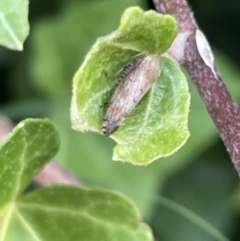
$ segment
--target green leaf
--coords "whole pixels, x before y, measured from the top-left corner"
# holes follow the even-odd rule
[[[84,57],[89,49],[95,41],[98,36],[105,35],[117,28],[121,14],[127,7],[141,4],[139,0],[115,0],[113,1],[105,0],[99,1],[65,1],[64,7],[59,13],[50,19],[48,17],[39,19],[41,21],[35,21],[29,41],[32,47],[33,53],[32,51],[29,71],[31,71],[32,79],[37,88],[54,97],[59,96],[67,96],[71,91],[71,81],[73,74],[79,67],[79,63],[83,61]]]
[[[15,241],[19,240],[30,241],[35,240],[40,241],[66,241],[70,240],[93,241],[110,241],[114,240],[118,241],[149,241],[153,240],[152,234],[149,227],[145,224],[140,222],[140,215],[134,204],[126,197],[121,194],[115,192],[97,189],[85,189],[77,187],[65,186],[59,185],[40,189],[24,197],[18,201],[13,209],[5,235],[4,241]]]
[[[121,68],[132,60],[133,55],[140,52],[146,51],[160,54],[167,50],[171,44],[176,34],[176,21],[170,16],[163,16],[153,11],[143,12],[139,7],[133,7],[126,10],[122,18],[120,27],[117,31],[106,37],[100,38],[92,48],[85,61],[76,74],[74,78],[71,116],[73,128],[80,131],[90,131],[102,132],[102,121],[105,110],[101,106],[109,100],[115,87],[119,80],[114,76]],[[110,137],[122,144],[115,148],[114,160],[130,161],[135,164],[145,165],[160,157],[169,155],[181,147],[185,142],[189,135],[189,133],[186,125],[187,121],[189,104],[189,95],[187,82],[179,67],[172,61],[162,58],[163,65],[161,77],[126,120],[115,134]],[[160,143],[160,148],[156,143]],[[154,29],[152,24],[154,21]],[[146,113],[144,117],[142,113]]]
[[[22,50],[23,48],[23,43],[25,40],[29,32],[28,15],[28,0],[1,0],[0,3],[0,44],[11,49],[16,50]]]
[[[48,241],[59,240],[101,240],[132,240],[149,241],[153,240],[150,228],[146,225],[140,223],[140,215],[134,204],[122,195],[110,191],[82,189],[77,187],[60,186],[56,186],[40,189],[27,195],[22,197],[18,197],[19,192],[23,190],[46,161],[53,157],[59,147],[59,137],[53,124],[47,120],[33,120],[29,119],[20,123],[4,143],[0,147],[0,154],[1,158],[0,167],[1,173],[0,180],[0,188],[1,192],[0,199],[1,210],[0,221],[1,225],[0,234],[0,241],[37,240],[44,240]]]
[[[137,53],[145,51],[150,51],[161,54],[164,51],[161,42],[163,42],[165,52],[169,46],[170,46],[176,34],[176,22],[171,16],[164,16],[152,11],[149,11],[145,13],[138,7],[129,8],[124,14],[123,19],[131,12],[133,20],[138,16],[141,10],[142,19],[135,22],[134,20],[130,29],[124,31],[119,27],[121,31],[117,31],[108,36],[98,39],[82,65],[74,77],[72,104],[72,111],[71,116],[74,129],[82,131],[88,131],[88,130],[101,132],[103,115],[103,108],[99,108],[100,106],[108,101],[114,88],[118,82],[118,80],[115,76],[116,74],[123,66],[132,61],[133,56]],[[128,33],[136,31],[136,37],[134,40],[128,39]],[[140,26],[145,33],[141,33],[139,30]],[[167,35],[168,37],[168,42],[164,41]],[[153,21],[155,26],[155,29],[152,28]],[[124,25],[123,21],[121,21],[121,25]],[[144,40],[144,35],[146,39],[146,43]],[[148,40],[150,36],[151,41]]]
[[[59,148],[59,136],[55,127],[49,120],[31,119],[27,119],[16,126],[10,135],[0,146],[0,218],[4,210],[16,197],[31,181],[33,177],[37,174],[44,164],[48,161],[55,155]]]
[[[168,15],[161,15],[153,11],[149,11],[143,12],[142,8],[136,7],[131,7],[126,9],[122,16],[120,25],[116,34],[115,38],[112,43],[120,48],[125,49],[130,49],[134,50],[138,52],[144,51],[148,51],[154,53],[162,53],[166,51],[170,46],[172,42],[176,35],[176,21],[172,16]]]

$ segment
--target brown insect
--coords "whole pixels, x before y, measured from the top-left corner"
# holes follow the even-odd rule
[[[128,70],[126,74],[117,87],[110,100],[108,103],[108,107],[105,114],[103,121],[102,130],[104,135],[108,136],[114,133],[121,124],[139,102],[146,93],[152,86],[155,83],[159,76],[161,71],[161,64],[159,55],[150,55],[141,60],[135,60],[132,66]]]

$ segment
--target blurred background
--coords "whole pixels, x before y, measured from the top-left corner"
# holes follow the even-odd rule
[[[30,34],[25,44],[23,52],[12,51],[0,46],[0,74],[1,78],[0,99],[0,111],[16,123],[28,117],[50,118],[57,126],[60,132],[62,144],[61,149],[56,159],[63,165],[81,179],[89,186],[99,186],[123,192],[133,199],[140,209],[145,221],[149,223],[157,240],[170,241],[210,241],[215,239],[183,216],[159,203],[156,198],[162,196],[167,198],[183,206],[197,214],[219,230],[232,241],[240,241],[240,195],[239,178],[207,112],[191,81],[189,83],[191,94],[191,110],[189,116],[189,125],[191,136],[185,146],[171,157],[158,160],[146,167],[136,167],[129,164],[112,161],[112,149],[115,144],[111,139],[92,133],[77,133],[71,129],[70,116],[71,87],[73,76],[83,60],[85,55],[97,38],[113,31],[118,27],[121,15],[126,7],[138,5],[147,10],[154,7],[151,0],[52,0],[47,2],[38,0],[30,1],[29,12]],[[229,89],[236,101],[240,104],[240,0],[210,0],[206,1],[189,0],[190,5],[201,28],[205,33],[214,49],[217,65]]]

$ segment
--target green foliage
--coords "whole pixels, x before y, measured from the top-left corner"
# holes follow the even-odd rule
[[[0,155],[1,159],[0,164],[0,187],[2,194],[0,197],[0,205],[2,209],[15,199],[19,192],[23,191],[46,162],[50,160],[56,153],[59,148],[59,137],[55,128],[51,122],[47,120],[27,119],[19,124],[8,138],[1,144]]]
[[[32,65],[29,69],[37,83],[37,90],[41,82],[46,93],[51,95],[52,101],[48,104],[44,103],[50,110],[50,116],[57,125],[61,135],[61,149],[56,159],[74,173],[85,180],[90,185],[106,187],[120,191],[131,197],[145,216],[149,216],[153,207],[152,196],[158,192],[158,187],[164,186],[164,181],[175,173],[182,170],[185,166],[194,161],[199,154],[210,148],[218,139],[214,125],[191,80],[189,80],[189,87],[191,95],[191,109],[188,124],[191,135],[185,145],[177,152],[170,157],[164,158],[143,168],[137,168],[131,165],[113,162],[111,155],[114,144],[110,138],[90,133],[84,134],[76,132],[70,129],[69,115],[70,97],[60,100],[51,90],[67,95],[70,93],[72,73],[76,70],[80,62],[97,37],[108,33],[118,26],[120,16],[127,6],[139,4],[139,2],[118,0],[113,1],[89,1],[85,4],[79,2],[66,5],[61,12],[53,18],[42,16],[40,20],[33,23],[33,38],[29,38],[32,48],[32,53],[30,61]],[[218,55],[218,63],[222,63],[220,70],[235,98],[240,98],[238,88],[238,69],[226,56]],[[5,113],[15,117],[20,110],[25,110],[30,115],[38,110],[43,110],[43,106],[35,108],[29,103],[22,105],[16,103],[13,109],[4,109]],[[57,67],[47,69],[50,63]]]
[[[120,16],[124,9],[129,6],[139,5],[139,1],[129,0],[74,1],[51,1],[46,4],[40,1],[31,1],[31,33],[27,45],[31,45],[24,54],[18,55],[10,51],[0,49],[1,93],[1,101],[0,110],[14,120],[18,120],[30,116],[50,116],[58,126],[61,136],[61,149],[57,159],[82,179],[87,185],[102,186],[121,191],[129,195],[139,207],[144,216],[148,218],[157,240],[196,240],[213,241],[211,237],[190,221],[186,221],[184,217],[166,209],[153,201],[153,196],[159,193],[183,205],[208,221],[228,236],[232,240],[239,240],[238,231],[239,223],[237,217],[239,208],[238,201],[236,207],[231,197],[235,190],[238,194],[240,189],[236,190],[238,179],[223,146],[220,142],[214,126],[193,84],[189,80],[189,87],[191,94],[191,110],[189,114],[189,128],[191,135],[185,145],[175,154],[145,167],[136,167],[118,162],[112,162],[111,151],[114,145],[112,140],[103,136],[89,133],[85,134],[75,132],[70,128],[69,115],[71,79],[87,51],[98,36],[102,36],[114,30],[118,25]],[[222,4],[215,5],[214,9],[207,7],[208,2],[199,4],[202,10],[205,5],[204,18],[198,20],[204,31],[208,27],[206,33],[211,43],[225,44],[235,56],[235,62],[231,61],[222,51],[215,52],[218,67],[235,99],[239,101],[239,68],[237,64],[238,54],[238,43],[234,26],[230,29],[228,22],[231,17],[237,17],[237,6],[235,1],[232,13],[230,8],[224,8]],[[30,225],[30,231],[37,232],[35,223],[29,222],[27,212],[32,214],[37,211],[28,206],[28,211],[23,210],[21,200],[29,197],[18,197],[8,205],[19,209],[8,209],[6,204],[4,220],[17,220],[15,223],[11,222],[11,231],[7,232],[10,241],[21,240],[33,240],[32,235],[21,237],[22,232]],[[25,90],[24,102],[14,98],[20,90]],[[40,89],[50,97],[51,101],[44,99],[42,95],[36,95]],[[197,7],[193,5],[193,9],[198,17],[202,14]],[[208,157],[199,154],[206,152],[213,154]],[[30,96],[25,89],[30,87],[32,91]],[[225,41],[219,42],[219,37],[224,35]],[[10,200],[15,191],[11,191],[11,195],[5,196]],[[5,6],[12,1],[2,1]],[[56,96],[68,96],[60,100]],[[32,196],[36,197],[33,202],[39,199],[33,192]],[[22,207],[20,215],[14,210],[19,211]],[[217,23],[213,29],[209,28]],[[0,196],[4,193],[0,190]],[[34,100],[30,99],[34,95]],[[63,233],[63,229],[58,231]]]
[[[0,3],[0,44],[14,50],[22,50],[23,48],[23,43],[25,40],[29,32],[28,15],[28,0],[1,0]]]
[[[47,120],[27,119],[16,126],[16,127],[8,138],[1,144],[0,149],[0,188],[1,192],[0,199],[0,218],[6,221],[2,221],[3,226],[7,225],[8,219],[12,211],[12,203],[17,197],[19,193],[23,191],[26,187],[31,182],[33,177],[37,174],[44,164],[54,156],[58,150],[60,145],[59,137],[57,131],[51,122]],[[4,227],[1,231],[1,235],[5,235]]]
[[[151,232],[148,226],[144,224],[139,224],[140,216],[133,203],[121,194],[103,190],[95,189],[83,189],[78,187],[64,186],[58,186],[54,186],[40,189],[25,196],[15,203],[8,221],[8,227],[6,228],[4,241],[24,240],[25,241],[39,240],[50,241],[83,240],[93,241],[98,240],[106,241],[114,240],[149,241],[153,240]]]
[[[131,197],[138,206],[143,214],[146,215],[152,207],[151,203],[152,193],[156,193],[156,189],[159,184],[156,180],[159,176],[160,168],[156,169],[156,166],[150,166],[143,168],[136,168],[131,165],[123,165],[120,163],[112,162],[112,150],[114,146],[110,138],[106,138],[102,136],[90,133],[86,134],[78,133],[70,128],[71,124],[69,120],[69,110],[70,102],[68,98],[56,98],[56,96],[70,95],[71,81],[74,72],[97,37],[110,32],[117,28],[121,15],[125,8],[131,5],[139,5],[139,1],[131,0],[124,0],[113,1],[106,0],[99,2],[89,1],[85,4],[78,2],[66,6],[62,12],[52,19],[42,17],[40,22],[33,24],[32,33],[29,38],[32,48],[32,57],[29,62],[33,65],[29,69],[32,73],[33,78],[37,84],[35,88],[39,89],[39,84],[45,92],[51,96],[51,103],[38,107],[39,110],[43,110],[50,109],[50,114],[51,118],[58,127],[61,137],[61,148],[57,160],[77,175],[86,180],[88,184],[105,187],[121,191]],[[35,113],[35,108],[31,107],[30,103],[26,103],[25,108],[18,104],[10,114],[26,108],[32,109],[31,113]]]
[[[1,144],[0,151],[1,160],[0,165],[0,187],[1,191],[0,202],[0,221],[1,223],[0,236],[1,241],[29,240],[60,241],[81,239],[80,240],[123,240],[134,240],[149,241],[153,240],[151,232],[148,226],[144,224],[139,225],[140,219],[140,215],[134,204],[127,198],[120,194],[109,191],[94,189],[83,189],[78,187],[64,186],[55,186],[39,189],[27,195],[19,196],[33,178],[47,161],[53,157],[59,148],[59,137],[57,131],[51,122],[47,120],[33,119],[29,119],[19,124],[5,142]]]
[[[133,55],[140,52],[147,51],[160,54],[166,51],[171,44],[176,34],[176,26],[175,21],[172,17],[161,15],[153,11],[144,12],[139,8],[133,7],[126,10],[122,17],[120,26],[117,31],[106,37],[100,38],[94,45],[80,68],[74,78],[71,117],[74,129],[82,131],[94,131],[101,132],[104,109],[99,107],[107,102],[111,96],[118,79],[112,77],[125,65],[129,62]],[[119,144],[114,150],[114,160],[128,161],[134,164],[145,165],[160,157],[167,156],[171,154],[181,147],[188,137],[189,133],[186,125],[189,111],[189,98],[188,86],[184,75],[177,64],[166,58],[162,58],[161,74],[158,80],[147,94],[117,131],[111,137],[116,140]],[[154,21],[154,28],[151,27]]]
[[[33,51],[32,65],[30,69],[33,80],[39,89],[51,96],[57,97],[69,95],[71,91],[71,81],[73,77],[73,73],[76,71],[87,52],[87,51],[98,37],[104,35],[117,28],[120,16],[126,7],[139,4],[139,0],[126,0],[116,1],[103,0],[99,1],[88,1],[84,2],[80,1],[66,5],[66,6],[59,15],[51,18],[44,18],[40,21],[36,23],[32,30],[32,35],[30,39]]]

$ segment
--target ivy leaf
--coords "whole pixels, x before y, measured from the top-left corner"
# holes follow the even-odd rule
[[[22,240],[27,241],[38,240],[49,241],[56,240],[60,241],[73,240],[86,240],[90,241],[101,240],[131,240],[149,241],[153,240],[150,228],[146,225],[140,223],[140,215],[136,207],[127,197],[115,192],[96,189],[85,189],[71,186],[57,185],[36,190],[27,195],[19,196],[19,194],[29,183],[46,161],[54,156],[59,147],[59,136],[53,124],[47,120],[29,119],[22,122],[16,127],[8,138],[0,147],[0,154],[1,158],[0,167],[0,241],[15,241]]]
[[[177,29],[175,19],[167,15],[161,15],[153,11],[143,12],[139,7],[131,7],[124,12],[119,29],[108,36],[100,38],[91,49],[84,62],[74,77],[72,102],[71,111],[71,117],[73,128],[80,131],[89,131],[102,132],[102,126],[103,118],[106,108],[99,107],[109,101],[113,92],[119,81],[116,74],[121,68],[130,62],[137,53],[146,51],[150,54],[162,54],[169,48],[176,35]],[[168,58],[162,58],[162,73],[152,88],[123,123],[120,127],[111,137],[116,140],[119,144],[115,149],[114,160],[128,161],[135,164],[141,165],[145,165],[160,157],[167,156],[173,153],[181,147],[186,141],[189,135],[187,123],[190,96],[186,79],[179,66]]]
[[[15,50],[20,50],[20,52],[23,48],[23,43],[25,40],[29,32],[28,13],[28,0],[1,0],[0,3],[0,44],[8,48]]]
[[[17,240],[32,241],[32,240],[51,241],[55,240],[62,241],[72,240],[91,241],[99,240],[110,241],[114,240],[118,241],[149,241],[153,240],[152,234],[149,227],[146,224],[140,223],[140,216],[138,211],[133,203],[128,198],[121,194],[115,192],[97,189],[86,189],[70,186],[57,185],[40,189],[29,194],[16,202],[9,220],[4,241],[13,241]]]
[[[59,148],[59,136],[55,127],[49,120],[31,119],[27,119],[16,126],[10,135],[0,146],[0,217],[2,216],[6,207],[14,200],[15,200],[19,192],[23,191],[31,181],[33,177],[37,174],[44,164],[48,161],[55,155]]]

